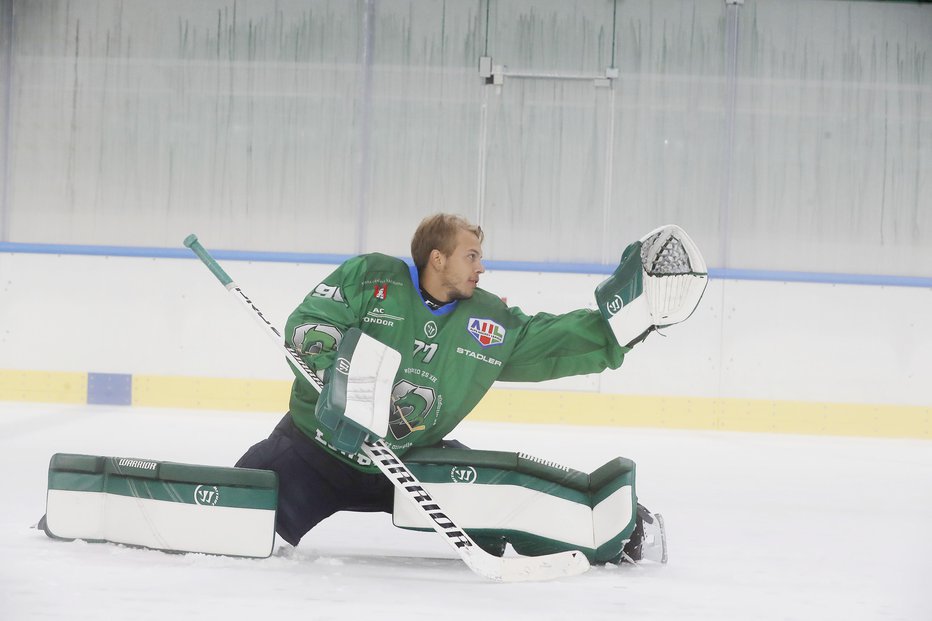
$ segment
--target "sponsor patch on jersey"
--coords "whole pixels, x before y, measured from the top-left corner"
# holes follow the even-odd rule
[[[375,324],[389,327],[393,327],[395,325],[395,321],[404,321],[403,317],[393,315],[386,313],[381,307],[377,307],[367,312],[367,314],[363,318],[363,322],[369,324]]]
[[[490,356],[461,347],[456,347],[456,353],[476,360],[484,362],[493,366],[502,367],[502,361]]]
[[[366,315],[377,318],[382,318],[394,320],[402,321],[406,318],[399,316],[390,314],[386,312],[383,308],[379,307],[375,307],[368,311]]]
[[[489,346],[501,344],[504,342],[506,331],[501,325],[489,319],[477,318],[470,318],[467,324],[467,330],[479,343],[483,348]]]
[[[374,289],[373,298],[381,300],[385,300],[387,297],[388,284],[383,283],[381,284],[375,284]]]

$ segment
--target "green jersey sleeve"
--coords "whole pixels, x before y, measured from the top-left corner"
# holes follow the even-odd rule
[[[609,368],[616,369],[622,364],[627,348],[619,346],[610,332],[610,328],[598,311],[582,309],[559,315],[544,313],[528,316],[515,306],[507,310],[521,325],[516,344],[498,379],[504,381],[540,381],[574,375],[597,373]]]

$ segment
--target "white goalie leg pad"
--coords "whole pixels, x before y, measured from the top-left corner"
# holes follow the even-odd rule
[[[418,479],[422,487],[478,542],[499,542],[503,551],[505,539],[518,554],[548,554],[571,549],[580,551],[591,562],[606,562],[617,557],[634,530],[636,500],[634,463],[623,458],[616,458],[589,474],[521,453],[447,449],[414,449],[405,456],[405,463]],[[412,510],[409,502],[396,490],[393,517],[397,527],[424,530],[430,527],[423,516]]]
[[[271,471],[195,465],[139,459],[58,453],[50,461],[46,510],[43,528],[50,537],[102,541],[169,551],[263,558],[270,556],[274,544],[277,503],[277,475]]]

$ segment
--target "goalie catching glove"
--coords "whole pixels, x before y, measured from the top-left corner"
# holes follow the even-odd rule
[[[392,386],[401,361],[401,353],[352,327],[342,339],[337,350],[333,367],[327,370],[325,385],[318,400],[315,413],[320,423],[332,433],[331,444],[347,454],[357,453],[367,437],[383,438],[388,431],[389,417],[392,407]]]
[[[598,285],[594,293],[600,312],[609,324],[619,345],[631,347],[644,339],[650,331],[684,321],[690,316],[698,305],[708,282],[708,270],[698,247],[682,228],[675,225],[666,225],[652,231],[625,249],[619,265],[610,277]]]

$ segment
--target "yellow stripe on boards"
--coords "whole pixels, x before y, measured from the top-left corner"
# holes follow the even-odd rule
[[[133,377],[132,396],[132,405],[137,406],[214,409],[220,410],[287,412],[291,382],[280,380],[266,380],[143,375]]]
[[[469,416],[467,420],[521,423],[633,427],[853,436],[932,439],[932,407],[879,404],[855,404],[693,397],[670,397],[526,390],[492,389]],[[287,412],[291,382],[286,380],[266,380],[144,375],[132,377],[132,406],[251,411]],[[0,370],[0,401],[15,401],[82,404],[87,402],[87,372]]]
[[[657,428],[713,430],[881,437],[902,437],[932,439],[932,407],[914,406],[825,403],[743,399],[683,397],[663,397],[521,390],[496,389],[489,392],[468,418],[474,420],[525,423],[642,427]]]
[[[0,370],[0,400],[16,401],[60,403],[86,403],[87,393],[87,373],[79,372],[32,371],[10,370]]]

